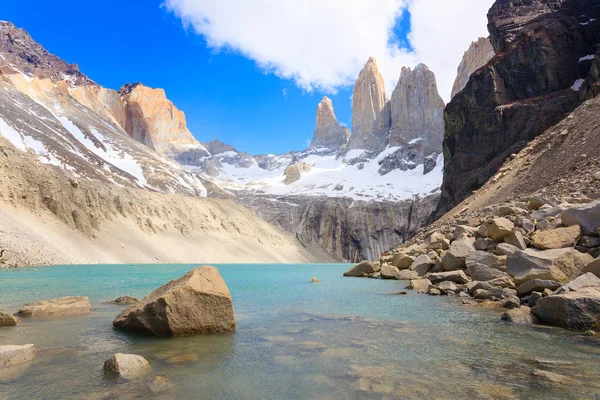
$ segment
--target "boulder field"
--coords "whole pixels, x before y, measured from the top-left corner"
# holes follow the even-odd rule
[[[383,254],[377,262],[363,261],[346,272],[345,276],[393,279],[410,281],[407,288],[432,295],[449,295],[462,297],[465,304],[496,302],[496,306],[508,309],[502,320],[527,325],[544,323],[572,330],[600,330],[600,206],[600,202],[583,197],[556,199],[536,196],[512,202],[493,205],[482,210],[479,217],[437,224],[391,252]]]

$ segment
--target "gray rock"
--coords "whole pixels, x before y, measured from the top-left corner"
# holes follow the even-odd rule
[[[434,264],[432,260],[426,255],[421,255],[416,258],[410,267],[410,269],[416,272],[419,276],[423,276],[429,272],[429,271]]]
[[[578,242],[578,246],[589,248],[600,247],[600,238],[588,236],[582,236]]]
[[[513,246],[512,244],[505,243],[501,243],[496,246],[496,251],[495,249],[494,253],[500,256],[509,256],[514,253],[515,253],[520,250],[517,246]]]
[[[505,243],[516,247],[521,250],[525,250],[527,247],[526,243],[522,234],[520,231],[515,230],[508,235],[504,238]]]
[[[6,368],[14,367],[23,364],[30,362],[34,359],[35,355],[34,350],[34,344],[27,344],[25,345],[0,345],[0,370]]]
[[[514,224],[506,218],[495,218],[487,221],[479,227],[479,233],[481,236],[488,237],[498,242],[501,241],[512,232],[514,228]]]
[[[344,273],[344,276],[349,277],[365,277],[372,273],[379,272],[381,268],[380,263],[376,262],[362,261]]]
[[[138,355],[117,353],[104,362],[103,369],[106,374],[113,375],[128,379],[135,378],[142,376],[150,371],[150,365],[146,359]]]
[[[525,296],[530,294],[535,291],[538,292],[542,292],[546,289],[553,291],[559,288],[562,285],[558,282],[553,280],[533,279],[522,284],[517,287],[517,291],[519,296]]]
[[[407,281],[408,281],[420,278],[419,277],[418,273],[416,271],[406,270],[401,270],[397,276],[398,280]]]
[[[548,219],[549,217],[553,217],[557,216],[563,212],[564,208],[560,206],[555,206],[557,207],[552,207],[545,209],[539,209],[539,210],[532,213],[531,216],[534,220],[539,221],[543,219]]]
[[[513,277],[516,284],[519,285],[533,279],[537,279],[554,280],[563,283],[567,283],[576,276],[580,275],[586,265],[590,263],[593,259],[590,255],[581,253],[573,249],[560,249],[540,251],[531,249],[527,249],[513,254],[507,258],[507,273]]]
[[[134,304],[138,302],[139,301],[136,297],[125,295],[126,296],[121,296],[114,300],[107,302],[107,304],[128,305]]]
[[[561,214],[561,218],[563,225],[568,226],[579,225],[584,235],[591,235],[595,236],[597,234],[600,227],[600,201],[594,201],[594,202],[567,209]]]
[[[528,302],[528,306],[530,307],[534,307],[539,299],[544,298],[543,293],[539,292],[532,292],[529,298]]]
[[[519,298],[515,296],[509,296],[509,297],[503,300],[499,303],[499,306],[504,308],[511,309],[515,309],[520,307],[521,303]]]
[[[532,197],[529,202],[527,207],[531,210],[536,210],[540,209],[543,205],[549,204],[546,200],[539,197]]]
[[[495,286],[503,288],[509,288],[514,289],[515,285],[512,279],[507,274],[507,276],[494,279],[486,282],[487,283],[493,286]]]
[[[489,246],[489,241],[483,238],[478,238],[474,243],[474,245],[477,251],[478,250],[483,251],[488,250]]]
[[[587,287],[576,291],[568,292],[556,295],[552,295],[538,300],[532,312],[543,321],[549,324],[571,330],[593,330],[600,326],[600,287]]]
[[[487,281],[498,278],[508,276],[505,271],[506,269],[506,256],[499,256],[489,253],[480,251],[476,251],[468,256],[466,259],[466,266],[469,274],[473,280],[480,281]]]
[[[391,265],[395,266],[396,267],[400,270],[402,270],[409,269],[413,262],[414,262],[414,258],[409,256],[402,252],[401,252],[394,254],[391,261]]]
[[[532,313],[530,308],[526,306],[521,306],[521,307],[509,310],[502,315],[501,320],[520,325],[530,326],[535,324],[539,324],[540,322],[536,315]]]
[[[0,313],[0,327],[12,326],[16,326],[18,322],[18,320],[13,316],[7,313],[1,312]]]
[[[471,227],[467,225],[460,225],[456,226],[453,232],[453,240],[457,240],[463,237],[470,237],[474,236],[477,232],[477,228]]]
[[[447,291],[455,292],[459,289],[458,288],[454,282],[449,281],[445,281],[440,283],[436,286],[438,290],[442,291],[444,293],[449,292]]]
[[[397,268],[391,265],[387,264],[383,264],[382,263],[380,272],[382,280],[383,279],[392,279],[399,280],[399,278],[400,270]]]
[[[442,294],[442,292],[436,288],[431,288],[428,293],[429,295],[438,296]]]
[[[470,281],[465,273],[461,270],[455,270],[457,271],[452,271],[436,273],[429,274],[428,278],[433,284],[445,281],[451,281],[458,284],[464,284]]]
[[[600,287],[600,279],[595,275],[591,273],[586,273],[576,278],[567,284],[562,286],[555,291],[554,294],[559,294],[567,292],[576,291],[588,287]]]
[[[546,219],[541,219],[541,220],[537,222],[535,226],[536,230],[540,231],[546,229],[549,225],[549,221]]]
[[[452,242],[448,250],[446,251],[442,257],[442,265],[445,271],[453,271],[459,269],[463,269],[466,267],[465,260],[468,255],[476,251],[474,244],[474,240],[471,238],[463,238]]]
[[[446,238],[444,234],[440,232],[433,232],[428,239],[429,244],[429,248],[434,250],[439,249],[445,250],[449,248],[450,244],[450,241]]]
[[[584,268],[583,273],[592,273],[598,277],[600,277],[600,258],[597,258],[591,262]]]
[[[36,317],[59,316],[70,316],[86,314],[92,312],[88,297],[82,296],[70,296],[48,300],[43,300],[26,304],[18,311],[17,315],[24,317]]]
[[[480,289],[476,289],[473,293],[473,298],[480,300],[498,300],[502,298],[503,294],[501,289],[495,290]]]

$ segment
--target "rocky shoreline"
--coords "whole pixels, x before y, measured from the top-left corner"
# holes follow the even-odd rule
[[[462,297],[462,304],[489,306],[507,310],[501,318],[508,322],[525,325],[550,325],[594,335],[600,328],[600,231],[600,202],[583,195],[574,194],[570,197],[552,198],[533,196],[487,207],[465,219],[441,221],[389,253],[384,253],[377,262],[363,261],[346,272],[344,276],[409,281],[407,289],[434,296],[444,295]]]

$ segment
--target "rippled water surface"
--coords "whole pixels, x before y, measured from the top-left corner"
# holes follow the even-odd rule
[[[600,399],[600,347],[595,341],[559,329],[514,327],[500,322],[498,312],[462,307],[456,298],[431,297],[412,293],[397,296],[406,283],[341,277],[348,265],[222,265],[218,267],[232,294],[238,328],[237,333],[165,339],[133,336],[112,329],[112,320],[123,308],[102,303],[124,294],[142,297],[158,286],[187,272],[192,265],[155,266],[121,265],[117,266],[72,266],[0,271],[0,310],[15,312],[24,302],[70,295],[88,295],[95,313],[78,317],[24,320],[15,328],[0,328],[0,344],[36,344],[36,360],[25,369],[0,374],[0,399],[222,399],[437,399],[475,398],[488,399]],[[116,352],[140,354],[149,360],[153,374],[134,381],[117,381],[104,378],[102,363]],[[162,374],[176,386],[170,392],[155,394],[149,391],[148,382],[155,374]],[[535,375],[536,369],[558,374],[549,379]],[[310,284],[312,276],[318,277],[322,283]]]

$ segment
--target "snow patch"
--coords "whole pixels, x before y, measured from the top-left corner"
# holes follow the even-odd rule
[[[584,79],[579,79],[575,81],[575,82],[571,88],[571,89],[575,91],[579,91],[582,85],[585,81]]]
[[[580,58],[579,61],[580,63],[584,61],[591,60],[593,60],[595,57],[595,55],[593,54],[589,55],[588,55]]]

